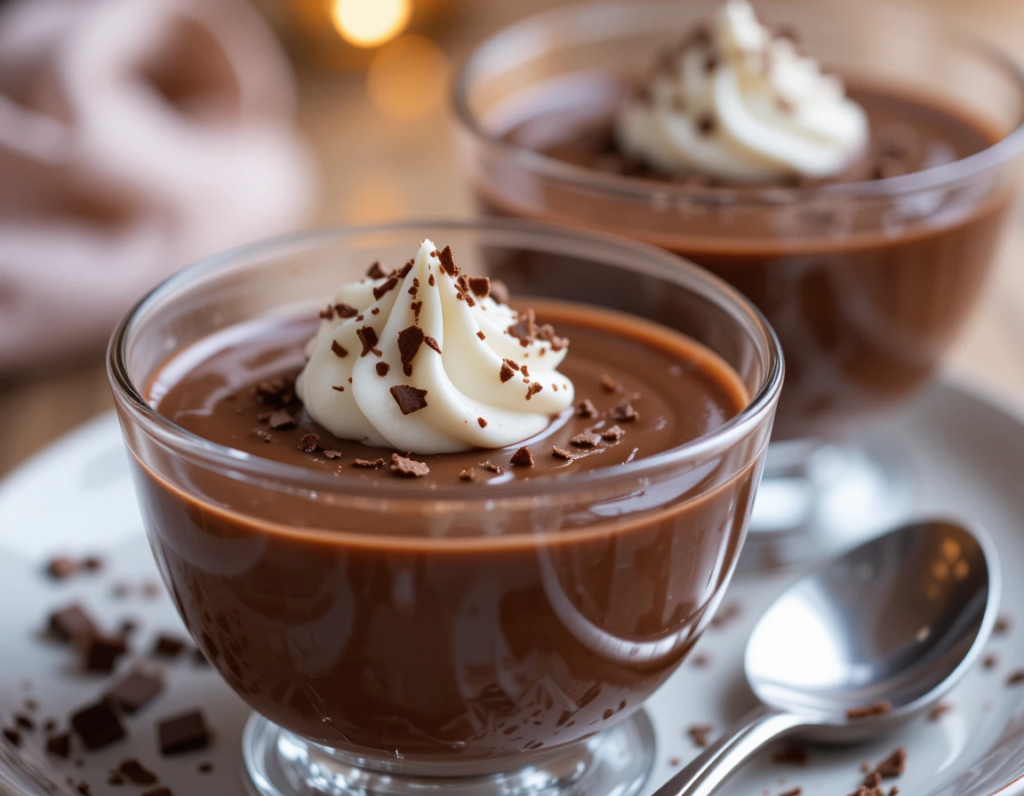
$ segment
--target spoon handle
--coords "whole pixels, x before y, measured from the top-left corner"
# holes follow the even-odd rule
[[[803,725],[807,722],[794,715],[765,706],[761,706],[751,712],[677,774],[651,796],[710,796],[752,755],[770,742]]]

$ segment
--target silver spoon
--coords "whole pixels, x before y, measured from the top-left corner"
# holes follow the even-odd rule
[[[773,740],[792,734],[827,743],[854,743],[893,728],[934,705],[963,676],[980,653],[995,624],[1001,585],[996,551],[987,536],[945,519],[903,526],[813,570],[787,589],[759,620],[746,646],[745,674],[754,693],[762,703],[652,796],[710,796],[749,757]]]

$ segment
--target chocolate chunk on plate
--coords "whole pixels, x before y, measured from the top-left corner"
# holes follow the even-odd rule
[[[161,673],[157,671],[136,667],[115,684],[107,693],[106,697],[127,713],[132,714],[137,712],[151,701],[163,690],[164,682]]]
[[[46,750],[47,754],[64,759],[70,758],[71,744],[71,735],[68,731],[48,737],[46,743]]]
[[[49,629],[53,635],[65,642],[82,642],[98,633],[96,624],[82,606],[76,602],[52,613],[49,618]]]
[[[210,740],[210,736],[201,711],[193,710],[169,718],[159,722],[157,729],[160,749],[162,754],[171,755],[208,747]]]
[[[93,672],[108,673],[113,671],[119,658],[127,653],[127,646],[124,636],[111,636],[95,635],[88,638],[85,642],[83,650],[83,668],[87,671]]]
[[[105,699],[81,709],[71,715],[71,725],[75,732],[81,739],[86,748],[90,750],[100,749],[124,738],[125,734],[124,728],[118,715],[112,703]]]
[[[184,640],[167,634],[160,634],[155,642],[151,654],[154,657],[169,659],[174,659],[184,650],[187,644]]]

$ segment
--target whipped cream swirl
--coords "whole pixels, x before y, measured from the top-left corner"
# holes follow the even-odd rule
[[[867,148],[868,124],[864,109],[846,97],[844,86],[837,76],[823,74],[816,60],[801,54],[790,37],[774,34],[760,23],[748,0],[726,0],[708,27],[699,29],[662,57],[646,90],[629,99],[621,108],[616,123],[616,137],[622,152],[666,173],[695,172],[727,182],[761,183],[797,176],[817,180],[838,174]]]
[[[531,309],[521,313],[495,300],[488,278],[468,278],[455,263],[449,246],[439,252],[431,241],[424,240],[415,258],[398,270],[386,274],[376,263],[366,278],[342,287],[322,315],[320,328],[305,350],[309,360],[297,379],[296,390],[312,418],[337,437],[419,454],[435,454],[477,448],[501,448],[527,439],[543,431],[557,415],[574,404],[574,386],[557,369],[567,353],[567,341],[558,337],[550,326],[537,326]]]

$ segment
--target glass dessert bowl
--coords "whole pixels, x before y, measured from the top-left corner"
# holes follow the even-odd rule
[[[773,115],[763,108],[710,107],[692,81],[713,80],[729,67],[755,72],[768,67],[733,62],[713,50],[707,25],[725,6],[714,1],[599,3],[556,9],[516,24],[481,45],[460,73],[455,95],[465,170],[483,209],[489,214],[533,218],[623,234],[683,255],[733,284],[762,310],[779,336],[787,357],[787,379],[750,539],[763,564],[825,554],[885,527],[909,507],[911,489],[898,468],[898,451],[860,448],[856,432],[926,386],[975,305],[991,265],[1015,189],[1024,133],[1024,75],[1008,56],[984,42],[913,10],[883,3],[834,0],[764,0],[755,6],[763,20],[789,28],[768,30],[765,41],[798,40],[784,55],[807,53],[844,79],[846,95],[863,109],[868,132],[841,170],[827,176],[774,172],[787,145],[796,160],[820,140],[800,127],[799,103],[777,95],[777,128],[793,134],[781,144],[744,140],[744,121]],[[664,165],[669,138],[696,146],[675,173]],[[725,175],[702,173],[700,164],[750,150]],[[649,101],[663,116],[626,120],[625,108]],[[730,122],[728,147],[708,149]],[[681,67],[691,84],[665,85]],[[828,118],[848,121],[849,107]],[[651,142],[648,160],[635,150]]]
[[[192,266],[159,287],[134,308],[113,336],[108,365],[145,524],[162,576],[197,644],[230,685],[256,711],[243,740],[248,774],[261,794],[326,793],[633,794],[643,785],[655,746],[641,705],[674,670],[707,626],[734,570],[763,463],[782,379],[781,351],[768,325],[742,297],[712,276],[655,249],[611,238],[498,220],[319,231],[254,245]],[[440,388],[432,383],[415,410],[403,404],[405,391],[436,375],[438,362],[454,375],[467,342],[498,350],[505,344],[521,352],[510,377],[504,360],[470,380],[498,390],[507,384],[519,410],[574,387],[567,406],[528,439],[485,450],[459,446],[422,454],[339,437],[311,418],[318,382],[359,402],[339,422],[361,411],[387,438],[450,415]],[[392,346],[405,311],[429,333],[417,350]],[[515,321],[504,334],[504,321],[463,340],[456,318],[489,319],[510,311]],[[398,264],[428,235],[452,248],[432,253],[428,244],[402,271],[379,267],[361,280],[370,261]],[[500,433],[501,414],[491,407],[459,433]],[[540,254],[564,258],[557,273],[522,268]],[[437,267],[449,251],[473,280]],[[499,279],[511,288],[516,312],[496,300]],[[394,426],[372,420],[395,397]],[[324,309],[325,298],[349,281],[346,295]],[[318,346],[330,354],[334,374],[320,368]]]

